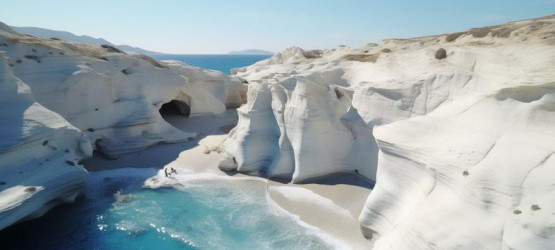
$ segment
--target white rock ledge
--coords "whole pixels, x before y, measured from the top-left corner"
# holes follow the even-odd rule
[[[143,55],[125,53],[107,46],[92,46],[56,40],[44,40],[17,33],[4,24],[0,24],[0,229],[22,220],[39,216],[58,203],[73,201],[82,189],[87,174],[80,162],[91,156],[93,149],[110,159],[160,143],[172,143],[195,139],[196,132],[185,133],[166,122],[160,114],[167,107],[187,116],[221,114],[228,108],[233,108],[244,104],[246,88],[240,80],[217,71],[201,69],[173,61],[159,62]]]
[[[187,65],[177,61],[159,62],[146,56],[137,54],[128,54],[106,48],[66,42],[57,40],[45,40],[19,34],[6,27],[0,30],[0,45],[0,51],[5,51],[11,71],[30,87],[38,103],[59,114],[87,135],[93,143],[94,148],[105,155],[114,158],[122,154],[140,150],[155,144],[185,141],[196,136],[194,132],[184,133],[164,121],[159,111],[165,103],[179,105],[182,115],[193,116],[223,113],[227,107],[237,107],[243,103],[245,88],[238,79],[213,70],[207,70]]]
[[[305,182],[315,177],[341,172],[355,172],[377,182],[359,218],[363,234],[375,242],[374,249],[551,249],[555,244],[555,201],[555,35],[555,16],[516,22],[498,26],[475,29],[462,33],[407,39],[386,40],[382,45],[370,44],[361,48],[340,47],[311,54],[299,48],[290,48],[252,66],[235,70],[235,74],[249,83],[248,103],[240,109],[240,122],[225,141],[226,163],[235,162],[239,171],[291,178],[293,182]],[[446,50],[445,57],[434,56],[440,49]]]

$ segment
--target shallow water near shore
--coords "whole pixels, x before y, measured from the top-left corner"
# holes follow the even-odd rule
[[[331,249],[336,247],[335,242],[314,228],[299,224],[297,219],[284,211],[267,200],[265,189],[257,188],[246,191],[229,183],[221,182],[196,183],[192,185],[181,185],[178,189],[170,188],[149,189],[141,187],[146,179],[154,175],[157,169],[127,169],[94,172],[90,174],[85,195],[74,204],[57,208],[38,219],[19,224],[0,232],[0,241],[3,245],[3,249]]]

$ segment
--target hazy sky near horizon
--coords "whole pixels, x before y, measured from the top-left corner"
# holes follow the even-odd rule
[[[555,14],[555,0],[474,0],[456,1],[434,0],[341,0],[192,0],[97,0],[91,1],[51,0],[0,0],[0,21],[13,26],[28,26],[67,31],[77,34],[103,38],[115,44],[128,44],[150,50],[169,53],[226,53],[233,50],[254,49],[264,49],[276,52],[291,46],[299,46],[305,48],[331,48],[342,44],[356,46],[389,38],[403,38],[461,31],[474,27],[504,23],[511,21]]]

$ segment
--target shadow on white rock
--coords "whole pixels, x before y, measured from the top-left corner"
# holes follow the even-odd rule
[[[0,42],[7,45],[1,47],[9,58],[8,63],[14,74],[29,85],[35,96],[38,103],[61,115],[73,125],[86,133],[93,142],[94,148],[112,159],[126,153],[143,149],[154,144],[180,142],[196,136],[194,133],[187,133],[173,127],[162,118],[159,111],[166,103],[179,103],[187,107],[189,116],[223,113],[227,107],[237,107],[243,103],[242,92],[246,91],[241,82],[220,72],[202,69],[175,62],[158,62],[144,55],[130,54],[104,47],[98,47],[55,40],[44,40],[20,34],[5,29],[0,31]]]
[[[30,89],[26,84],[14,76],[7,63],[3,53],[0,53],[0,115],[1,121],[0,126],[0,185],[0,230],[19,221],[34,218],[40,216],[57,204],[65,202],[72,202],[84,187],[86,172],[80,162],[92,155],[92,148],[88,138],[59,115],[47,109],[35,101]]]
[[[262,102],[266,117],[250,121],[261,123],[273,134],[265,140],[248,140],[261,124],[241,124],[234,132],[243,135],[239,141],[231,134],[224,148],[232,156],[253,152],[249,159],[257,159],[257,151],[248,148],[266,148],[263,155],[264,163],[250,162],[249,168],[268,170],[275,165],[285,173],[292,171],[293,182],[310,181],[312,177],[345,171],[355,171],[376,183],[359,218],[363,234],[375,242],[374,249],[550,249],[555,243],[553,228],[553,178],[555,143],[555,96],[555,35],[555,16],[549,16],[451,34],[407,39],[389,39],[381,45],[371,44],[357,48],[342,46],[307,57],[301,48],[291,48],[248,67],[234,70],[235,74],[249,83],[258,82],[269,85],[261,89],[249,89],[248,104],[257,98],[273,100]]]

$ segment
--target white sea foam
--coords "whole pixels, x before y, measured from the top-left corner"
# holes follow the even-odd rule
[[[116,186],[120,186],[126,182],[135,182],[139,183],[145,180],[143,187],[155,191],[161,188],[172,188],[183,192],[183,199],[188,199],[192,197],[204,207],[209,208],[217,208],[221,212],[225,213],[224,221],[219,221],[216,214],[199,221],[197,226],[192,226],[198,230],[214,230],[206,236],[215,238],[204,239],[214,245],[209,246],[220,248],[225,247],[219,238],[228,233],[221,224],[231,220],[235,228],[248,229],[258,229],[275,227],[275,237],[268,236],[266,231],[257,238],[252,238],[246,245],[253,244],[262,249],[270,249],[286,245],[288,249],[319,249],[323,248],[340,249],[350,249],[346,244],[317,228],[304,223],[299,217],[289,213],[273,201],[269,194],[266,180],[254,177],[231,177],[208,174],[175,174],[170,178],[163,177],[163,171],[155,169],[146,169],[124,168],[122,169],[108,170],[90,173],[88,184],[89,189],[112,183]],[[134,221],[128,218],[120,221],[114,225],[116,230],[139,237],[152,228],[158,233],[185,243],[189,246],[200,247],[191,236],[181,229],[166,225],[168,222],[161,218],[144,218],[153,223],[143,225],[138,221]],[[142,207],[138,205],[144,198],[140,191],[124,190],[113,187],[119,197],[134,197],[126,202],[114,203],[113,212],[120,213],[128,206],[133,206],[136,212],[155,215],[162,213],[157,207],[164,204],[159,204],[152,207]],[[112,215],[108,214],[99,222],[105,229],[110,227],[111,223],[110,219]],[[94,195],[106,195],[105,190],[95,188],[98,190],[91,190]],[[192,213],[186,208],[182,213]],[[165,195],[161,193],[152,195]],[[298,245],[290,245],[294,242]],[[252,232],[253,237],[256,233]]]
[[[152,188],[171,187],[181,191],[188,192],[192,190],[203,193],[220,192],[218,195],[213,193],[210,195],[233,197],[227,201],[227,203],[239,208],[244,204],[256,202],[262,204],[267,204],[267,206],[263,206],[267,211],[247,211],[241,212],[248,215],[242,222],[245,227],[256,223],[257,218],[262,218],[271,215],[282,217],[286,220],[290,220],[299,225],[302,229],[288,231],[287,235],[291,237],[295,235],[302,238],[302,235],[312,235],[320,239],[328,245],[335,249],[350,249],[345,242],[330,235],[320,229],[303,222],[299,217],[290,213],[281,207],[272,199],[268,190],[268,180],[256,177],[231,177],[205,173],[193,174],[182,174],[173,175],[169,178],[163,177],[163,171],[160,171],[158,175],[149,179],[145,183],[145,187]],[[216,201],[208,200],[204,200],[208,206],[222,206]],[[214,186],[225,187],[225,189],[214,189]],[[280,230],[288,230],[285,226]],[[351,216],[346,210],[347,216]],[[261,239],[260,240],[265,241],[268,239]]]

